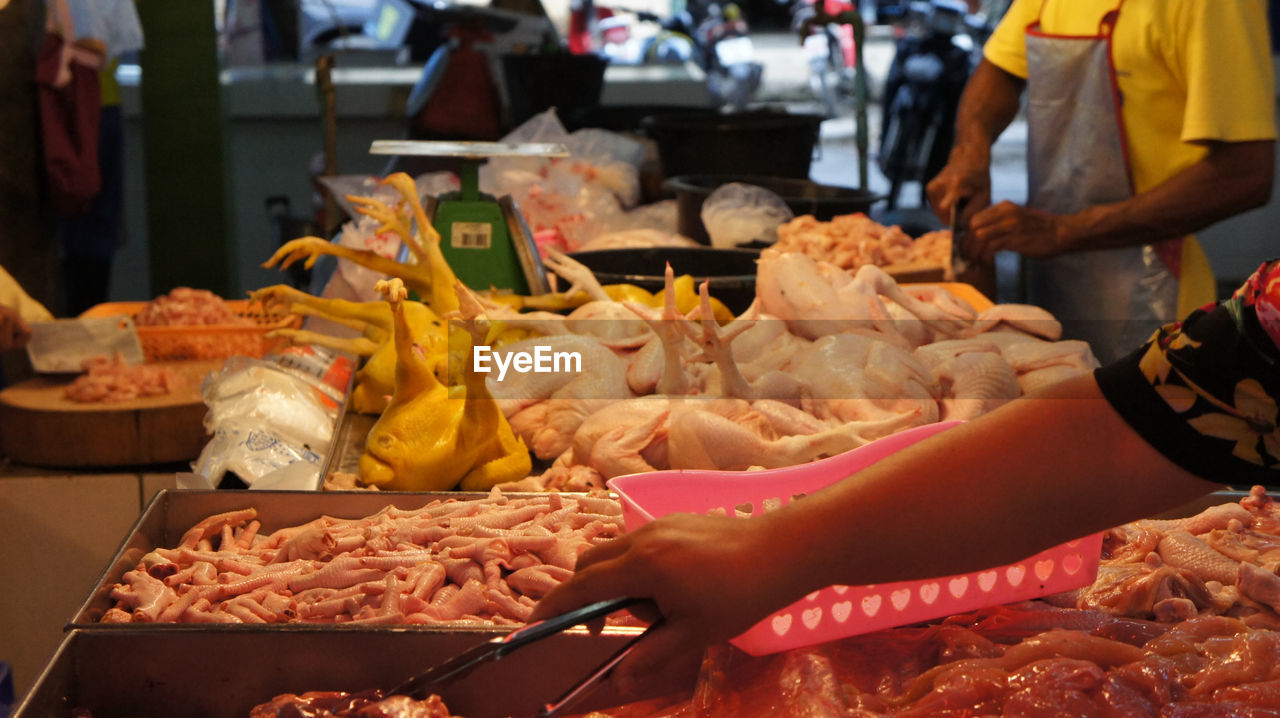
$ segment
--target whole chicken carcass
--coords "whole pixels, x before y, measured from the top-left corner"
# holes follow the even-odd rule
[[[923,301],[900,288],[892,277],[874,265],[865,265],[853,275],[832,264],[815,260],[803,254],[769,249],[762,252],[757,275],[757,295],[765,312],[784,318],[792,332],[809,339],[852,330],[875,331],[901,344],[910,345],[902,336],[899,326],[901,319],[888,309],[884,300],[894,302],[932,333],[944,336],[957,336],[971,327],[973,315],[954,303],[940,304]]]
[[[531,470],[531,461],[525,443],[516,437],[487,390],[484,376],[474,371],[470,350],[488,328],[473,326],[472,340],[461,367],[463,378],[462,386],[452,391],[436,379],[431,362],[415,343],[403,306],[407,292],[398,278],[377,285],[387,297],[395,317],[394,340],[397,361],[395,391],[384,413],[370,430],[358,467],[362,482],[388,489],[429,491],[454,489],[483,490],[497,484],[522,478]],[[459,285],[460,294],[468,291]]]

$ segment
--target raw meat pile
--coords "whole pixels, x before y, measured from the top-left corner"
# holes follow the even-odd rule
[[[929,232],[914,240],[899,227],[882,225],[861,213],[835,217],[829,222],[819,221],[811,215],[800,216],[777,228],[778,240],[772,247],[778,251],[800,252],[847,270],[855,270],[867,264],[889,267],[900,265],[926,265],[944,267],[950,267],[951,235],[949,230]]]
[[[1002,304],[981,312],[948,291],[933,285],[899,285],[880,268],[867,265],[853,274],[803,253],[767,250],[760,255],[754,305],[725,326],[701,319],[712,315],[708,302],[687,315],[676,309],[673,289],[663,310],[611,301],[588,270],[566,258],[548,257],[548,266],[594,298],[565,317],[536,312],[519,314],[498,305],[486,310],[492,320],[541,335],[493,349],[495,361],[538,349],[580,356],[582,371],[489,375],[487,386],[515,432],[540,460],[552,463],[543,473],[507,486],[520,490],[584,490],[622,474],[668,469],[740,470],[791,466],[843,452],[894,432],[942,420],[972,418],[1035,389],[1093,369],[1098,364],[1084,341],[1059,341],[1062,327],[1050,314],[1032,306]]]
[[[524,622],[538,599],[571,575],[579,554],[594,544],[619,535],[623,530],[619,503],[607,497],[550,495],[527,498],[509,497],[496,490],[483,500],[438,500],[411,512],[390,506],[371,516],[351,520],[326,517],[261,536],[254,508],[210,516],[187,531],[178,547],[154,549],[110,591],[116,604],[103,615],[102,622],[370,623],[506,626]]]
[[[1173,520],[1141,520],[1113,529],[1104,541],[1104,555],[1097,580],[1090,586],[1060,598],[1079,608],[1094,609],[1129,617],[1174,621],[1205,615],[1222,615],[1240,619],[1248,625],[1280,630],[1280,504],[1257,485],[1240,502],[1220,505],[1188,518]]]
[[[310,692],[299,695],[285,694],[276,697],[270,702],[256,706],[251,710],[250,718],[453,718],[452,714],[438,696],[433,695],[420,702],[406,696],[383,697],[382,691],[372,690],[352,694],[344,692]]]
[[[214,325],[253,325],[252,321],[239,316],[231,310],[223,299],[210,291],[185,287],[174,288],[168,295],[162,295],[151,301],[133,317],[136,326]]]
[[[1252,630],[1238,620],[1207,615],[1176,624],[1124,619],[1097,612],[1075,611],[1067,626],[1021,635],[1004,627],[1007,622],[1035,622],[1044,611],[1033,604],[1019,604],[922,627],[893,629],[757,659],[726,646],[709,651],[692,697],[664,707],[630,706],[590,715],[596,718],[763,718],[777,716],[905,717],[924,718],[975,716],[1190,717],[1273,716],[1280,712],[1280,633]]]
[[[76,402],[89,403],[99,402],[104,403],[126,401],[138,398],[166,395],[186,386],[186,380],[180,373],[169,367],[125,364],[119,355],[114,359],[103,356],[86,361],[84,366],[86,373],[76,378],[63,392],[66,397]]]
[[[726,646],[709,651],[692,697],[633,705],[593,716],[620,718],[647,716],[742,717],[788,715],[825,716],[1116,716],[1209,717],[1280,715],[1280,640],[1276,567],[1280,560],[1280,505],[1255,486],[1248,497],[1179,520],[1142,520],[1112,531],[1099,577],[1091,587],[1056,598],[1072,607],[1057,607],[1045,601],[1030,601],[954,616],[930,626],[893,629],[756,659]]]

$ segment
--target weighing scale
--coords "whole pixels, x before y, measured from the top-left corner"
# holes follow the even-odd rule
[[[429,219],[441,238],[441,250],[456,276],[471,289],[482,291],[492,287],[526,295],[545,294],[551,289],[531,232],[512,198],[508,194],[498,199],[478,191],[479,164],[493,157],[547,158],[568,157],[569,153],[563,145],[550,143],[447,142],[443,141],[377,140],[371,145],[370,154],[450,157],[464,160],[459,170],[461,190],[425,200],[423,205]]]

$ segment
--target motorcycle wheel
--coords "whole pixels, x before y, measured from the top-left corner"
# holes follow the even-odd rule
[[[819,51],[818,55],[810,57],[809,85],[813,94],[821,104],[825,113],[830,117],[835,117],[852,111],[855,82],[855,73],[853,68],[845,67],[839,40],[831,30],[825,29],[817,36],[822,38],[825,49]]]

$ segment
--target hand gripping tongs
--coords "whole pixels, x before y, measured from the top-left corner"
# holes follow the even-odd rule
[[[599,602],[524,627],[476,646],[448,659],[405,681],[391,691],[389,695],[407,695],[416,699],[422,699],[465,675],[483,663],[499,660],[518,649],[590,620],[602,617],[646,600],[624,597]],[[611,656],[585,677],[552,702],[546,703],[538,714],[539,718],[559,715],[561,711],[581,697],[610,673],[647,633],[646,629]],[[660,618],[648,627],[659,625]]]

